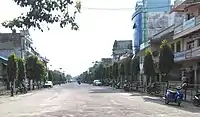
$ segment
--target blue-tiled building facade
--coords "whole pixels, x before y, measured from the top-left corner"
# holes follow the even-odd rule
[[[171,7],[171,0],[139,0],[136,2],[135,11],[132,17],[133,23],[133,27],[134,31],[133,36],[133,47],[135,52],[137,53],[140,49],[142,44],[147,42],[148,40],[148,34],[147,19],[147,13],[149,16],[149,13],[162,12],[166,12],[166,13],[170,11]]]

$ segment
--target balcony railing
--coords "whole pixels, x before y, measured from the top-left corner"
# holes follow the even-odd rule
[[[194,59],[198,57],[200,57],[200,45],[199,47],[193,48],[189,50],[187,50],[180,52],[174,53],[174,59],[176,62],[189,59]]]
[[[200,24],[200,16],[196,16],[198,17],[195,17],[191,19],[184,22],[178,26],[174,29],[174,35],[178,34],[186,30],[194,27]]]
[[[187,0],[175,0],[174,3],[174,8],[180,5]]]

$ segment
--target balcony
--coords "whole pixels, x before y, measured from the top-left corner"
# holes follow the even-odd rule
[[[174,5],[172,9],[172,12],[184,12],[184,9],[189,7],[192,6],[200,4],[200,0],[175,0],[174,3]]]
[[[174,35],[173,39],[176,39],[189,34],[200,29],[200,15],[196,17],[195,17],[180,24],[179,26],[175,27],[174,31]]]
[[[174,60],[175,62],[179,62],[185,60],[198,59],[200,56],[200,46],[189,50],[181,51],[183,52],[178,52],[174,54]]]

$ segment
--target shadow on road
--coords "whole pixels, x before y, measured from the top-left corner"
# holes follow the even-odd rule
[[[112,88],[104,87],[100,87],[102,88],[93,89],[89,90],[89,93],[124,93],[119,91],[121,90],[117,90]]]
[[[146,94],[144,93],[133,93],[129,96],[146,96]]]
[[[200,113],[200,111],[198,107],[196,107],[189,103],[184,102],[180,105],[182,106],[179,106],[175,103],[170,103],[167,105],[165,105],[164,100],[162,98],[148,97],[143,97],[144,101],[147,102],[157,103],[158,104],[167,106],[179,109],[190,112],[196,113]]]

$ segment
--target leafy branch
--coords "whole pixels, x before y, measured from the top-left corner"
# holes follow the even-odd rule
[[[81,7],[81,3],[82,2],[78,1],[75,3],[71,0],[14,0],[15,3],[21,7],[25,8],[29,8],[29,10],[26,14],[22,14],[18,17],[13,19],[14,20],[9,20],[2,23],[3,26],[12,30],[13,30],[16,28],[23,28],[30,29],[31,27],[36,28],[37,28],[43,32],[44,28],[42,26],[43,22],[47,24],[47,28],[49,31],[49,29],[48,25],[51,24],[55,23],[59,23],[60,27],[63,28],[70,24],[72,30],[77,30],[80,28],[79,27],[75,21],[76,15],[78,13],[80,13]],[[69,10],[69,6],[71,6],[74,5],[74,9],[75,7],[73,14],[70,14]]]

